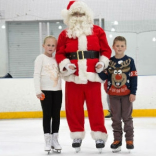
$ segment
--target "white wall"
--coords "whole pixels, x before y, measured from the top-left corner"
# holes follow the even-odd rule
[[[30,79],[0,79],[0,112],[12,112],[37,111],[41,111],[40,101],[36,98],[34,88],[33,79],[29,78]],[[154,84],[156,84],[156,76],[139,76],[138,79],[138,89],[137,93],[136,100],[134,103],[134,109],[156,109],[156,98],[155,94],[156,92],[156,88]],[[102,97],[104,108],[104,109],[108,109],[107,103],[106,100],[106,96],[105,92],[102,86]],[[66,110],[65,109],[64,97],[63,97],[62,110]],[[64,96],[64,80],[63,82],[62,88],[63,90],[63,94]]]
[[[127,41],[127,49],[125,53],[126,54],[131,57],[134,58],[138,73],[138,75],[156,75],[156,69],[154,68],[156,65],[156,60],[155,62],[156,54],[156,42],[153,42],[152,39],[154,37],[154,33],[156,37],[156,31],[143,33],[138,34],[134,33],[124,33],[110,32],[106,31],[106,33],[109,45],[112,47],[113,41],[114,38],[119,35],[125,37]],[[8,49],[7,42],[7,34],[5,29],[1,29],[0,27],[0,40],[1,38],[0,47],[0,64],[1,62],[0,69],[0,77],[6,75],[4,74],[8,73],[8,52],[7,47]],[[109,37],[110,34],[112,34],[112,38]],[[112,55],[114,55],[114,52],[112,52]]]

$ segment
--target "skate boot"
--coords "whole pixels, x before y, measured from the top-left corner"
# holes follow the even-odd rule
[[[122,143],[121,141],[114,141],[111,145],[112,152],[115,153],[121,151],[121,147]]]
[[[99,151],[100,154],[102,152],[102,148],[106,147],[105,146],[105,142],[101,139],[97,139],[99,140],[96,140],[96,147]]]
[[[129,151],[130,153],[130,150],[134,149],[133,141],[131,139],[130,141],[126,141],[126,147]]]
[[[55,153],[55,151],[59,153],[61,152],[62,148],[59,143],[58,140],[58,133],[53,133],[52,136],[51,147],[54,151]]]
[[[82,143],[82,139],[78,138],[76,139],[74,139],[72,145],[73,148],[75,148],[77,154],[80,150],[81,144]]]
[[[51,149],[51,135],[49,133],[45,133],[44,136],[45,142],[45,146],[44,150],[48,152],[48,155],[50,153]]]

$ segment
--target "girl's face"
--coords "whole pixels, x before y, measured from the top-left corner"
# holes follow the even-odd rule
[[[44,44],[43,45],[44,50],[45,50],[44,54],[50,57],[52,57],[52,54],[55,52],[57,44],[56,40],[52,38],[47,38]]]
[[[116,41],[112,48],[113,48],[113,49],[115,52],[115,56],[119,58],[123,57],[125,54],[124,53],[126,49],[126,46],[125,41]]]

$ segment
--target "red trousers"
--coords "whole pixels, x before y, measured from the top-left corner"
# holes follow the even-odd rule
[[[104,116],[102,103],[101,92],[101,83],[97,82],[90,82],[90,81],[86,84],[76,84],[72,82],[66,82],[65,100],[66,110],[66,114],[67,120],[71,133],[74,132],[84,132],[84,103],[86,100],[86,105],[87,107],[89,120],[91,129],[94,132],[92,133],[96,132],[100,133],[100,137],[98,134],[98,137],[93,137],[93,139],[99,138],[98,139],[106,138],[107,137],[102,137],[101,135],[107,135],[107,132],[104,123]],[[72,138],[77,138],[78,136],[74,135],[76,136],[73,135]],[[81,138],[81,135],[78,137]]]

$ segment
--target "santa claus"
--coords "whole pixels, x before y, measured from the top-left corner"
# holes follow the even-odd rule
[[[56,53],[56,59],[59,65],[60,71],[64,80],[66,81],[65,90],[65,99],[66,115],[68,123],[71,133],[71,137],[73,140],[72,147],[76,148],[80,147],[83,139],[85,135],[84,122],[84,102],[86,102],[88,113],[88,117],[90,122],[91,132],[91,137],[95,140],[96,144],[96,148],[103,148],[107,139],[107,132],[104,123],[104,118],[102,102],[101,91],[101,82],[102,82],[97,73],[98,73],[107,68],[111,54],[111,50],[108,44],[104,30],[100,27],[93,24],[93,16],[92,12],[88,6],[84,2],[78,1],[70,1],[66,9],[62,10],[63,19],[65,24],[67,25],[67,29],[62,31],[59,36],[57,48]]]

